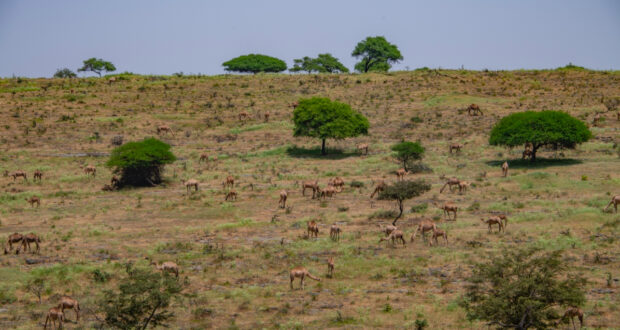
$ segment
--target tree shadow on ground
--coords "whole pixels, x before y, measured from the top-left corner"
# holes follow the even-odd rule
[[[327,148],[327,155],[322,155],[320,147],[311,148],[307,148],[299,147],[294,145],[287,148],[286,151],[287,155],[297,158],[310,158],[323,159],[336,160],[343,159],[351,157],[356,157],[362,155],[358,152],[348,152],[341,149],[333,149]]]
[[[530,168],[530,169],[550,167],[551,166],[567,166],[581,164],[584,162],[578,159],[566,158],[538,158],[533,162],[527,160],[516,158],[518,159],[511,159],[507,160],[510,168],[513,169]],[[504,161],[505,160],[492,160],[484,163],[490,166],[496,166],[501,167]]]

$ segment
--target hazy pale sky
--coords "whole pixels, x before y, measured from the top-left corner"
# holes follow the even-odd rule
[[[417,67],[483,69],[553,68],[572,63],[594,69],[620,69],[620,0],[584,0],[478,0],[402,1],[330,0],[300,1],[291,0],[233,1],[112,0],[91,1],[72,0],[0,0],[0,76],[50,77],[58,68],[67,67],[75,71],[88,57],[99,57],[114,63],[118,70],[144,74],[171,74],[176,72],[212,74],[224,73],[221,63],[239,55],[251,53],[260,53],[281,58],[291,67],[294,59],[330,52],[352,70],[356,60],[350,56],[356,43],[368,36],[382,35],[399,47],[404,59],[394,70]]]

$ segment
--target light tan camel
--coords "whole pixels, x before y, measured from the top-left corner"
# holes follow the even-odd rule
[[[163,133],[169,133],[173,135],[173,136],[175,135],[172,129],[167,125],[161,125],[157,127],[157,134],[160,135]]]
[[[333,276],[335,265],[334,261],[334,257],[332,256],[330,256],[327,261],[328,271],[327,276],[330,278],[334,277]]]
[[[33,175],[33,180],[35,181],[39,180],[37,181],[41,182],[43,174],[40,170],[36,169]]]
[[[403,181],[405,176],[406,175],[410,173],[403,168],[396,170],[397,181]]]
[[[37,205],[37,207],[39,207],[41,202],[40,203],[40,198],[36,196],[32,196],[28,199],[29,198],[24,199],[32,206],[30,207],[34,207],[35,202]]]
[[[88,175],[92,175],[94,178],[96,175],[96,167],[92,165],[88,165],[85,167],[83,167],[83,171],[88,177]]]
[[[192,193],[191,192],[191,189],[194,188],[196,192],[197,191],[199,190],[199,183],[197,180],[193,179],[190,179],[186,181],[184,180],[182,180],[182,182],[185,186],[188,194]]]
[[[232,190],[227,193],[225,197],[225,201],[231,200],[232,201],[236,201],[237,197],[238,197],[238,193],[236,191]]]
[[[333,195],[337,192],[335,188],[333,186],[329,186],[323,189],[319,189],[320,193],[320,197],[318,198],[322,198],[324,199],[327,197],[333,197]]]
[[[311,220],[307,225],[307,229],[308,235],[309,237],[313,237],[313,236],[318,238],[319,228],[317,223],[313,220]]]
[[[330,228],[330,238],[335,241],[339,241],[341,232],[342,232],[341,228],[335,224],[333,224]]]
[[[62,329],[62,324],[64,320],[64,314],[61,308],[57,307],[54,307],[49,309],[44,326],[44,329],[48,329],[47,328],[48,321],[51,321],[50,324],[54,329],[59,328],[57,329]],[[58,328],[56,325],[56,321],[58,321]]]
[[[477,116],[478,114],[483,115],[483,113],[480,108],[477,104],[472,104],[468,106],[467,110],[469,115],[473,116]]]
[[[453,186],[459,186],[460,180],[454,177],[449,179],[445,183],[440,190],[440,193],[442,193],[446,186],[449,186],[450,190],[452,191]]]
[[[456,153],[460,153],[461,150],[464,146],[461,144],[456,143],[454,144],[450,144],[449,149],[451,155],[453,152],[453,150],[456,150]]]
[[[412,242],[414,242],[415,236],[416,236],[418,232],[420,232],[422,237],[425,242],[426,240],[425,232],[432,231],[437,229],[436,224],[429,219],[423,219],[418,225],[416,229],[412,234],[410,240]]]
[[[480,220],[488,225],[488,232],[490,233],[492,230],[492,225],[498,224],[498,233],[503,231],[503,225],[502,221],[499,217],[495,216],[492,216],[485,220],[484,218],[480,218],[482,219]]]
[[[229,187],[232,188],[234,187],[234,183],[235,181],[234,177],[229,175],[223,183],[223,187],[225,188]]]
[[[328,182],[328,186],[331,186],[338,190],[335,191],[337,192],[342,192],[344,189],[345,183],[343,179],[339,177],[337,177],[330,179]]]
[[[444,216],[448,216],[448,220],[450,220],[450,213],[451,211],[454,215],[454,216],[453,220],[456,221],[458,209],[458,206],[454,204],[450,203],[446,203],[443,205],[441,205],[441,206],[435,203],[436,206],[444,212]]]
[[[299,266],[301,267],[296,267],[291,270],[290,273],[290,288],[293,289],[293,282],[295,278],[300,278],[301,290],[304,290],[304,283],[305,277],[308,277],[312,279],[317,281],[321,281],[319,278],[312,276],[306,268]]]
[[[620,195],[614,195],[611,200],[604,210],[606,210],[613,204],[615,212],[616,214],[618,210],[618,204],[620,204]]]
[[[373,198],[375,194],[376,194],[385,190],[387,186],[387,184],[382,180],[378,182],[373,192],[370,197],[371,198]]]
[[[396,226],[392,225],[386,225],[385,227],[381,227],[381,232],[385,233],[386,236],[389,236],[393,231],[399,229]]]
[[[369,154],[368,153],[369,145],[366,143],[362,144],[357,145],[357,150],[361,153],[365,155]]]
[[[168,262],[163,262],[161,265],[156,262],[151,261],[151,265],[155,266],[157,270],[164,272],[174,273],[177,278],[179,275],[179,269],[178,265],[174,262],[166,261]]]
[[[399,239],[402,243],[402,245],[406,245],[404,238],[404,234],[401,230],[395,229],[386,237],[384,237],[380,238],[379,243],[384,242],[382,241],[387,241],[391,240],[393,247],[396,243]]]
[[[41,239],[36,235],[34,233],[30,233],[25,235],[24,234],[22,241],[22,247],[24,248],[24,252],[29,251],[33,252],[32,251],[30,244],[34,243],[36,247],[36,249],[34,253],[38,253],[40,251],[40,247],[39,243],[41,243]]]
[[[432,246],[432,241],[434,240],[436,245],[438,245],[438,237],[443,237],[445,241],[446,245],[448,245],[448,240],[447,233],[444,231],[438,228],[436,228],[435,230],[434,228],[432,235],[431,240],[429,240],[429,245]]]
[[[555,326],[557,327],[562,322],[570,318],[571,321],[573,326],[573,329],[576,329],[574,318],[577,317],[580,323],[580,328],[583,327],[584,323],[583,317],[584,315],[583,311],[580,308],[576,307],[569,307],[565,312],[561,318],[556,322]]]
[[[504,229],[504,231],[507,226],[507,224],[508,220],[507,215],[503,214],[498,214],[497,217],[501,219],[503,221],[503,225]]]
[[[62,310],[63,314],[65,309],[74,310],[74,311],[76,315],[76,322],[80,321],[79,320],[79,315],[80,309],[78,301],[74,299],[69,296],[63,295],[60,300],[58,307]]]
[[[18,233],[13,233],[8,236],[7,242],[9,246],[9,250],[5,249],[7,248],[5,246],[4,253],[5,254],[7,254],[13,250],[13,244],[17,245],[16,252],[16,254],[18,254],[20,250],[20,246],[22,241],[23,239],[23,235]],[[16,244],[17,243],[21,243],[20,244]]]
[[[466,181],[459,181],[458,187],[459,189],[459,193],[461,193],[466,192],[470,185],[470,183]]]
[[[16,170],[18,171],[15,171],[8,176],[11,176],[13,179],[14,182],[18,177],[23,177],[27,182],[27,176],[26,172],[21,170]]]
[[[508,173],[509,167],[508,163],[505,161],[502,165],[501,167],[502,171],[503,178],[504,177],[506,177]]]
[[[305,191],[307,188],[312,189],[313,193],[312,199],[313,198],[314,199],[319,189],[318,185],[318,181],[313,181],[315,182],[309,181],[304,181],[302,184],[302,195],[305,196]]]
[[[286,207],[286,203],[288,196],[287,191],[285,190],[281,190],[280,192],[279,207],[283,209]]]

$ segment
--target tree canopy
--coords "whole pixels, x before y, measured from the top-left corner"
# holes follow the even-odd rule
[[[62,68],[64,69],[59,69],[55,72],[54,77],[57,78],[72,78],[77,77],[76,73],[67,68]]]
[[[421,195],[431,189],[431,185],[422,180],[418,180],[414,181],[400,181],[388,186],[382,191],[380,193],[378,198],[381,200],[392,200],[396,201],[399,207],[399,215],[394,219],[392,224],[396,225],[397,220],[402,216],[404,208],[404,201]]]
[[[339,60],[328,53],[324,54],[319,54],[317,58],[312,58],[307,56],[301,59],[294,59],[294,67],[289,70],[292,72],[297,72],[304,71],[308,73],[316,72],[319,73],[334,73],[349,72],[348,68],[345,67]]]
[[[554,320],[561,318],[553,307],[560,306],[582,306],[585,302],[584,286],[586,282],[582,277],[567,273],[568,268],[561,258],[561,251],[543,252],[535,247],[525,249],[504,249],[502,255],[492,257],[490,261],[477,264],[472,268],[473,274],[469,277],[465,295],[461,299],[460,304],[467,312],[468,320],[484,320],[503,328],[526,329],[530,328],[543,329],[554,327]]]
[[[585,142],[591,138],[592,134],[586,125],[581,121],[573,117],[566,113],[558,111],[542,111],[538,112],[530,111],[514,113],[503,118],[495,125],[491,131],[489,141],[490,145],[501,145],[511,147],[522,145],[528,143],[532,145],[532,161],[536,160],[536,152],[542,146],[547,145],[555,147],[574,148],[577,144]]]
[[[387,71],[391,68],[391,64],[396,63],[404,59],[397,46],[388,42],[383,36],[377,36],[375,37],[368,37],[357,44],[351,56],[362,59],[355,66],[355,70],[360,72],[379,71],[383,72]]]
[[[286,63],[283,61],[277,58],[259,54],[249,54],[247,55],[243,55],[232,59],[222,64],[226,71],[247,73],[270,72],[280,72],[287,69]]]
[[[170,151],[170,145],[154,138],[147,138],[142,141],[136,142],[130,142],[114,149],[111,154],[106,166],[114,169],[114,172],[121,175],[119,185],[146,186],[150,186],[161,183],[161,175],[164,165],[174,162],[176,158]]]
[[[326,147],[325,142],[327,138],[341,139],[358,136],[362,134],[368,134],[369,123],[368,119],[361,114],[351,109],[350,105],[325,98],[317,97],[306,99],[300,99],[296,108],[293,113],[294,129],[294,136],[306,136],[322,139],[322,154],[326,155]]]
[[[83,66],[77,70],[78,72],[89,71],[93,72],[100,76],[102,71],[111,72],[116,70],[115,66],[110,62],[99,59],[93,57],[89,59],[83,61]]]
[[[408,166],[409,161],[422,159],[425,149],[417,142],[407,142],[405,141],[392,146],[391,150],[395,152],[395,156],[398,160],[403,162],[403,166],[405,170],[408,170],[407,164]]]

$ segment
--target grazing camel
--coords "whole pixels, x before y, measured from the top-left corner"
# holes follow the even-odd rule
[[[470,104],[467,109],[469,115],[473,116],[477,116],[478,114],[483,115],[483,113],[480,108],[477,104]]]
[[[403,168],[396,170],[397,181],[403,181],[405,176],[405,175],[409,174],[409,172]]]
[[[30,244],[34,243],[36,247],[36,249],[34,253],[39,253],[41,240],[37,235],[33,233],[29,233],[29,234],[24,235],[22,241],[22,247],[24,248],[24,252],[28,251],[29,249],[32,253],[32,250]]]
[[[579,320],[580,324],[580,328],[583,327],[584,322],[583,318],[584,314],[582,310],[578,307],[570,306],[565,312],[561,318],[557,321],[555,325],[557,326],[562,322],[570,318],[571,321],[573,326],[573,329],[576,329],[574,319],[576,316]]]
[[[264,122],[267,122],[265,123],[269,122],[270,114],[269,112],[265,112],[264,115]]]
[[[336,190],[337,188],[336,192],[342,192],[344,188],[345,183],[343,179],[339,177],[337,177],[330,179],[328,182],[328,186],[334,187]]]
[[[225,197],[225,201],[232,200],[232,201],[236,201],[238,194],[236,191],[232,190],[227,193]]]
[[[454,177],[449,179],[445,183],[440,190],[440,193],[442,193],[446,186],[449,186],[451,191],[452,191],[453,186],[459,186],[460,180]]]
[[[616,214],[618,210],[618,204],[620,204],[620,195],[614,195],[611,200],[604,210],[606,210],[613,204],[615,212]]]
[[[502,165],[501,167],[502,171],[503,178],[504,177],[506,177],[508,173],[509,167],[508,163],[507,162],[506,160]]]
[[[74,311],[76,315],[76,322],[80,321],[79,320],[79,315],[80,309],[78,301],[74,299],[69,296],[63,295],[60,300],[58,307],[62,310],[63,314],[65,309],[74,310]]]
[[[415,237],[419,231],[420,233],[421,231],[421,237],[422,235],[424,241],[426,241],[426,238],[425,233],[428,231],[436,230],[437,228],[435,223],[428,219],[423,219],[418,225],[416,229],[412,234],[410,240],[412,242],[414,242]]]
[[[432,241],[434,240],[436,245],[438,245],[438,237],[443,237],[445,241],[446,245],[448,245],[448,241],[447,234],[446,232],[438,228],[436,228],[435,230],[434,228],[432,235],[431,240],[429,240],[429,245],[432,246]]]
[[[395,229],[386,237],[384,237],[380,238],[379,242],[391,240],[393,246],[397,243],[395,242],[401,240],[402,244],[402,245],[406,245],[405,241],[403,237],[404,233],[401,230]]]
[[[363,143],[365,144],[361,144],[357,145],[357,150],[361,152],[362,154],[366,155],[368,154],[368,150],[369,146],[367,143]]]
[[[503,225],[502,221],[499,217],[495,216],[493,216],[486,220],[483,218],[480,220],[488,225],[488,232],[490,233],[492,230],[492,225],[497,224],[498,226],[498,233],[503,231]]]
[[[279,207],[283,209],[286,207],[286,203],[288,196],[287,191],[285,190],[283,190],[281,191],[280,192]]]
[[[466,181],[460,181],[458,185],[459,190],[459,194],[460,193],[466,192],[470,185],[470,183]]]
[[[318,238],[319,228],[318,229],[318,225],[314,220],[310,220],[312,221],[308,222],[307,227],[308,236],[311,237],[313,236]]]
[[[385,190],[387,186],[387,184],[382,180],[378,182],[373,192],[370,197],[371,198],[373,198],[375,194],[376,194]]]
[[[327,197],[333,197],[333,195],[337,192],[335,188],[333,186],[329,186],[324,189],[319,189],[320,192],[319,197],[324,199]]]
[[[444,212],[444,216],[448,216],[448,220],[450,220],[450,213],[451,211],[454,215],[454,219],[452,220],[456,221],[458,208],[459,207],[454,204],[450,203],[445,203],[444,205],[440,206],[436,204],[435,205]]]
[[[223,184],[222,184],[224,188],[230,187],[231,188],[235,187],[234,186],[234,181],[235,183],[234,177],[229,175],[228,177],[227,175],[225,182],[224,180]]]
[[[30,207],[34,207],[35,202],[36,203],[38,208],[40,205],[40,198],[36,196],[33,196],[28,199],[29,198],[24,199],[32,206]]]
[[[330,238],[335,241],[339,241],[341,232],[342,232],[341,228],[335,224],[333,224],[330,228]]]
[[[208,155],[205,153],[201,154],[201,155],[199,159],[199,163],[204,162],[202,161],[207,162],[208,160]]]
[[[249,118],[249,114],[246,112],[244,111],[238,114],[238,120],[240,121],[244,121],[244,120]]]
[[[334,261],[334,257],[332,256],[330,256],[327,261],[328,268],[328,272],[327,276],[330,278],[332,278],[333,277],[334,267],[335,266]]]
[[[14,182],[18,177],[23,177],[27,182],[27,176],[26,172],[21,170],[18,170],[8,175],[11,176],[13,179]]]
[[[389,236],[393,231],[399,229],[396,226],[392,225],[386,225],[385,227],[381,227],[381,232],[385,233],[386,236]]]
[[[315,277],[310,274],[308,270],[304,267],[294,267],[290,272],[290,285],[291,291],[293,288],[293,282],[295,278],[300,278],[301,288],[301,290],[304,290],[304,281],[306,276],[314,280],[319,281],[320,281],[320,278]]]
[[[39,182],[41,182],[43,174],[40,170],[36,169],[33,175],[33,180],[35,181],[39,180]]]
[[[315,180],[314,182],[310,181],[304,181],[302,184],[302,195],[305,196],[305,191],[307,188],[312,189],[313,193],[313,194],[312,198],[314,199],[316,195],[319,190],[318,183],[319,182]]]
[[[96,175],[96,167],[92,165],[87,165],[87,166],[83,168],[84,173],[88,176],[88,175],[92,175],[94,178]]]
[[[457,155],[458,154],[464,146],[461,144],[456,143],[454,144],[450,144],[449,149],[451,155],[453,152],[453,150],[456,150]]]
[[[61,308],[57,307],[54,307],[49,309],[44,326],[44,329],[48,329],[47,328],[48,321],[51,321],[50,324],[53,328],[57,328],[56,325],[56,321],[58,321],[59,322],[58,329],[62,329],[62,324],[64,320],[64,314]]]
[[[164,272],[174,273],[177,278],[178,278],[179,274],[179,268],[177,264],[173,262],[168,261],[164,262],[160,265],[156,262],[151,261],[151,265],[155,266],[157,270]]]
[[[167,125],[161,125],[157,127],[157,134],[160,135],[163,133],[169,133],[173,135],[173,136],[175,135],[172,129]]]
[[[187,193],[189,194],[191,193],[191,189],[194,188],[196,192],[197,191],[199,190],[199,183],[197,180],[193,179],[190,179],[186,181],[182,179],[182,183],[186,186]]]
[[[4,250],[4,254],[8,254],[13,248],[13,244],[20,243],[21,243],[23,239],[23,235],[18,233],[14,233],[9,235],[7,241],[9,246],[9,250],[7,251],[6,247]],[[19,248],[20,245],[17,245],[16,254],[18,254],[20,249]]]
[[[504,214],[498,214],[497,217],[501,220],[503,221],[503,225],[504,229],[504,231],[507,226],[508,219],[506,215]]]

